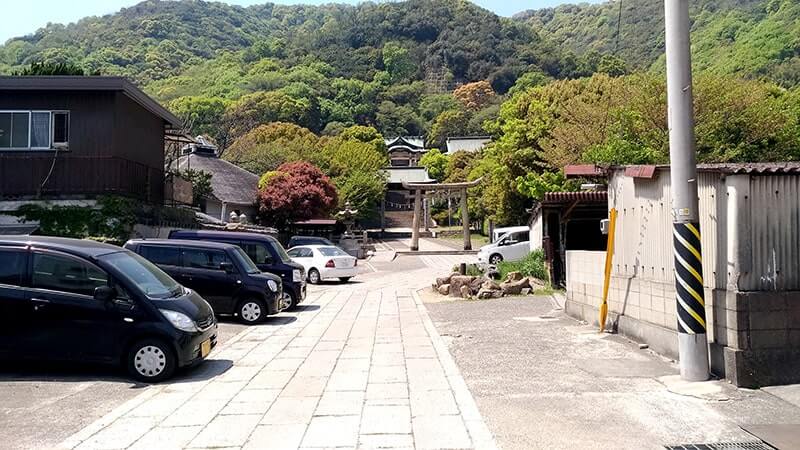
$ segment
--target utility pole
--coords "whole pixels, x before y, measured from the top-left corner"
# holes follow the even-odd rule
[[[677,318],[679,345],[679,361],[681,377],[688,381],[706,381],[709,377],[709,366],[702,270],[701,245],[699,219],[693,107],[690,43],[689,0],[665,0],[667,88],[673,219],[673,239],[675,263]]]

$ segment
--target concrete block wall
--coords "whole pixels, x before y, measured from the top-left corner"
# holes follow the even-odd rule
[[[712,367],[716,373],[723,373],[730,381],[738,386],[757,387],[767,385],[794,383],[800,382],[800,291],[777,291],[733,292],[721,291],[714,298],[715,304],[713,309],[715,337],[711,344]]]

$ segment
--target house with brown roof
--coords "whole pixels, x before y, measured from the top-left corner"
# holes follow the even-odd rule
[[[124,78],[118,77],[80,76],[1,76],[0,81],[0,204],[0,210],[13,210],[14,205],[33,200],[66,201],[91,201],[99,195],[111,194],[134,198],[148,203],[160,205],[164,203],[164,146],[166,133],[182,128],[180,120]]]

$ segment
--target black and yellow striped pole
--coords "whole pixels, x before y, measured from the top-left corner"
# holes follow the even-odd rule
[[[689,19],[688,0],[665,0],[667,86],[673,220],[673,235],[678,336],[679,340],[679,359],[681,378],[690,381],[706,381],[709,376],[709,366],[702,270],[701,233],[699,220],[692,89],[692,81],[689,34]]]

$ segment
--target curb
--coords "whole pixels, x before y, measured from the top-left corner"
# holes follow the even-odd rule
[[[475,449],[497,450],[498,447],[492,434],[485,423],[475,401],[464,380],[458,367],[448,349],[447,345],[437,331],[417,290],[412,289],[411,293],[420,315],[444,370],[462,417]]]

